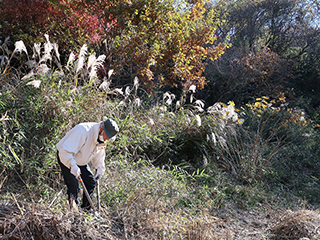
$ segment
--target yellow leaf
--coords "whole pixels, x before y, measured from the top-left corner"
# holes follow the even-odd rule
[[[231,106],[235,106],[235,105],[234,101],[230,101],[228,102]]]
[[[261,105],[261,102],[255,102],[254,106],[255,104],[255,108],[256,106],[257,108],[261,107],[262,103]]]

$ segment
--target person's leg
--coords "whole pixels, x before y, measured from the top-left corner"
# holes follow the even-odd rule
[[[65,166],[60,160],[58,152],[57,153],[57,159],[62,171],[62,176],[63,174],[64,181],[67,187],[67,191],[69,203],[72,198],[73,198],[78,206],[79,203],[78,199],[79,185],[78,181],[76,178],[70,171],[70,169]]]
[[[79,167],[81,171],[81,177],[88,192],[91,199],[92,199],[92,197],[96,183],[95,182],[93,174],[90,169],[88,165],[84,165],[86,166],[79,166]],[[84,192],[83,195],[83,201],[81,205],[81,209],[82,208],[89,210],[91,209],[91,207],[90,203],[85,194]]]

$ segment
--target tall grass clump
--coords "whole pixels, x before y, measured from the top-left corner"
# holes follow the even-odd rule
[[[283,152],[292,147],[298,140],[302,138],[308,126],[307,120],[302,110],[286,108],[284,104],[278,103],[278,107],[273,106],[277,102],[274,100],[267,103],[268,97],[256,98],[256,102],[248,105],[238,112],[242,117],[241,123],[225,129],[223,141],[217,142],[215,150],[217,159],[221,166],[229,171],[233,176],[239,180],[247,183],[251,183],[257,180],[260,180],[272,173],[274,168],[281,163],[288,161],[291,155],[284,156]]]
[[[136,137],[130,143],[143,143],[132,148],[136,149],[135,156],[138,153],[146,157],[153,165],[165,167],[177,166],[183,171],[191,173],[199,169],[205,169],[212,156],[212,148],[211,141],[213,132],[218,132],[222,125],[233,124],[239,119],[231,120],[236,116],[229,116],[225,119],[220,116],[211,114],[205,110],[205,103],[199,99],[195,99],[194,95],[196,88],[192,85],[188,90],[184,91],[179,97],[169,92],[165,92],[162,96],[154,100],[152,105],[143,103],[140,98],[135,98],[131,106],[140,102],[141,106],[132,112],[133,107],[126,107],[131,110],[126,119],[131,119],[134,123],[133,127],[139,128],[139,131],[132,129],[128,132]],[[126,123],[125,130],[131,125]],[[138,135],[141,131],[142,135]]]
[[[185,167],[190,167],[194,170],[198,168],[202,168],[206,165],[202,163],[204,154],[206,154],[205,146],[202,146],[202,142],[205,138],[201,125],[201,117],[196,112],[195,108],[201,109],[199,100],[188,106],[181,103],[189,90],[178,100],[174,94],[167,92],[158,98],[154,99],[146,93],[139,89],[139,81],[136,77],[133,85],[115,89],[114,91],[121,100],[115,109],[119,114],[115,113],[121,122],[122,128],[118,143],[126,150],[126,156],[134,160],[139,160],[139,157],[147,158],[151,163],[158,166],[171,165],[185,165]],[[119,148],[118,152],[122,152]]]
[[[113,103],[106,104],[105,93],[96,90],[99,86],[96,81],[96,71],[104,59],[104,56],[96,58],[94,53],[86,57],[85,46],[81,49],[79,58],[70,57],[67,66],[62,66],[57,44],[51,43],[47,34],[45,44],[34,43],[32,57],[28,57],[28,52],[22,41],[16,42],[14,51],[10,52],[7,46],[2,46],[1,59],[2,59],[0,79],[1,83],[0,102],[0,114],[1,145],[0,149],[1,161],[0,167],[3,171],[3,176],[19,176],[28,188],[36,187],[42,183],[41,179],[55,184],[53,179],[57,177],[55,154],[55,145],[68,130],[81,121],[101,121],[103,114],[108,115]],[[79,81],[86,85],[80,86]]]
[[[318,207],[320,204],[320,193],[319,189],[320,177],[320,170],[319,155],[320,157],[319,146],[320,140],[318,126],[312,123],[306,129],[302,136],[296,139],[294,143],[283,149],[279,155],[278,159],[287,159],[284,161],[278,161],[273,170],[273,177],[269,181],[276,186],[283,188],[287,192],[289,192],[303,199],[308,203]]]

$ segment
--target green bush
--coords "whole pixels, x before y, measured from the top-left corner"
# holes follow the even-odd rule
[[[216,144],[216,157],[218,162],[238,179],[246,183],[252,183],[258,180],[264,179],[273,169],[280,162],[286,162],[291,156],[284,156],[283,151],[295,144],[303,135],[308,124],[301,112],[301,111],[280,107],[276,108],[266,101],[268,98],[260,98],[253,104],[243,108],[241,114],[243,118],[240,125],[232,126],[225,129],[224,139]]]
[[[309,203],[317,205],[319,201],[320,166],[319,161],[320,152],[318,147],[320,142],[319,136],[319,132],[310,126],[303,135],[293,143],[284,148],[279,157],[279,159],[286,158],[286,161],[278,161],[273,170],[275,172],[274,177],[269,180],[270,182],[283,185],[293,194],[305,200]]]

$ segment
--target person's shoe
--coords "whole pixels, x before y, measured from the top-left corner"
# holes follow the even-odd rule
[[[81,209],[89,212],[91,210],[91,206],[90,205],[82,204],[81,205]]]

